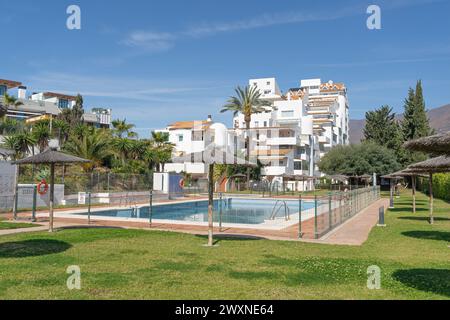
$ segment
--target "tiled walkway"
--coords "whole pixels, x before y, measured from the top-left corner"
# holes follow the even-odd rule
[[[331,232],[320,239],[315,240],[311,239],[303,239],[300,241],[337,245],[362,245],[367,239],[371,229],[376,225],[378,218],[378,213],[379,207],[383,206],[387,209],[388,199],[380,199],[341,225]],[[134,228],[167,231],[206,235],[207,231],[207,226],[180,225],[155,223],[150,227],[148,223],[126,221],[128,222],[117,221],[96,220],[94,216],[91,221],[91,226],[105,226],[127,228]],[[298,240],[298,224],[281,230],[242,229],[244,228],[225,228],[221,231],[216,227],[214,231],[216,235],[225,236],[257,237],[275,240]],[[84,219],[80,219],[55,217],[55,227],[66,227],[81,226],[86,227],[88,222]],[[0,235],[13,233],[39,231],[46,230],[46,226],[36,228],[0,231]],[[302,223],[302,230],[308,234],[313,234],[314,221],[311,219]],[[47,218],[40,218],[39,223],[47,224]]]

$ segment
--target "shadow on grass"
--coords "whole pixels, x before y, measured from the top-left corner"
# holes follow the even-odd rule
[[[409,237],[420,239],[430,240],[443,241],[450,241],[450,232],[438,231],[409,231],[405,232],[402,232],[402,235]]]
[[[409,216],[405,217],[398,217],[398,219],[406,220],[423,221],[429,221],[430,218],[428,217],[422,217],[412,216]],[[450,218],[436,217],[434,217],[434,221],[450,221]]]
[[[393,278],[398,281],[409,287],[422,291],[433,293],[450,297],[450,270],[446,269],[410,269],[408,270],[398,270],[393,273]]]
[[[408,206],[406,207],[400,207],[390,208],[389,211],[394,213],[398,212],[405,213],[403,212],[408,211],[412,212],[412,206]],[[416,208],[416,212],[427,212],[430,210],[427,208]]]
[[[33,240],[27,240],[14,242],[10,242],[0,243],[0,258],[19,258],[39,256],[51,254],[58,253],[68,250],[71,246],[69,243],[57,240],[47,239],[35,239]]]
[[[213,238],[215,246],[217,244],[224,240],[231,241],[237,241],[235,240],[242,241],[250,241],[261,240],[265,240],[265,238],[256,236],[249,235],[231,234],[214,234]],[[204,239],[207,241],[208,237],[207,235],[198,235],[198,234],[194,236]]]

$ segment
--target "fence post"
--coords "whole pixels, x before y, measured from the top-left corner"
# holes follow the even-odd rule
[[[91,222],[91,216],[90,218],[91,212],[91,192],[89,192],[88,195],[88,224],[92,223]]]
[[[149,222],[151,228],[152,225],[152,214],[153,198],[153,191],[151,188],[149,196]]]
[[[13,220],[17,220],[18,203],[18,191],[19,189],[18,184],[16,184],[14,197],[13,208]]]
[[[301,239],[302,237],[302,196],[300,192],[299,197],[299,221],[298,238]]]
[[[314,230],[315,238],[317,239],[319,238],[318,229],[318,219],[317,212],[318,214],[317,199],[317,195],[313,196],[315,197],[314,204],[315,202],[314,213]]]
[[[36,215],[37,197],[37,187],[35,184],[33,187],[33,193],[32,210],[32,215],[31,220],[32,222],[36,222]]]
[[[219,231],[222,232],[222,207],[223,193],[221,193],[223,192],[219,193]]]
[[[328,204],[329,210],[329,230],[333,229],[332,228],[332,194],[333,193],[329,192],[329,200],[328,198],[329,206]]]

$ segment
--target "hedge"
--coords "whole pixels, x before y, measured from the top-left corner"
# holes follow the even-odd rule
[[[450,201],[450,174],[433,174],[433,196],[445,200]],[[422,191],[428,194],[429,188],[428,179],[424,178],[419,178],[417,189]]]

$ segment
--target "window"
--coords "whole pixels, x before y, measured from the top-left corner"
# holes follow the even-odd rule
[[[295,161],[294,164],[294,170],[302,170],[302,163],[299,161]]]
[[[267,127],[267,121],[264,121],[263,125],[265,126],[263,127]]]
[[[269,94],[273,91],[270,90],[264,90],[264,94]]]
[[[269,81],[265,84],[270,85],[272,83]]]
[[[294,111],[292,110],[288,111],[281,111],[281,117],[284,118],[294,117]]]
[[[179,135],[178,136],[178,142],[183,142],[184,138],[185,137],[181,134]]]
[[[256,128],[259,127],[259,121],[255,121],[255,126]]]
[[[69,101],[65,99],[59,99],[58,103],[58,107],[62,109],[65,109],[69,107]]]
[[[0,85],[0,96],[4,96],[5,95],[7,91],[7,87],[4,85]]]

